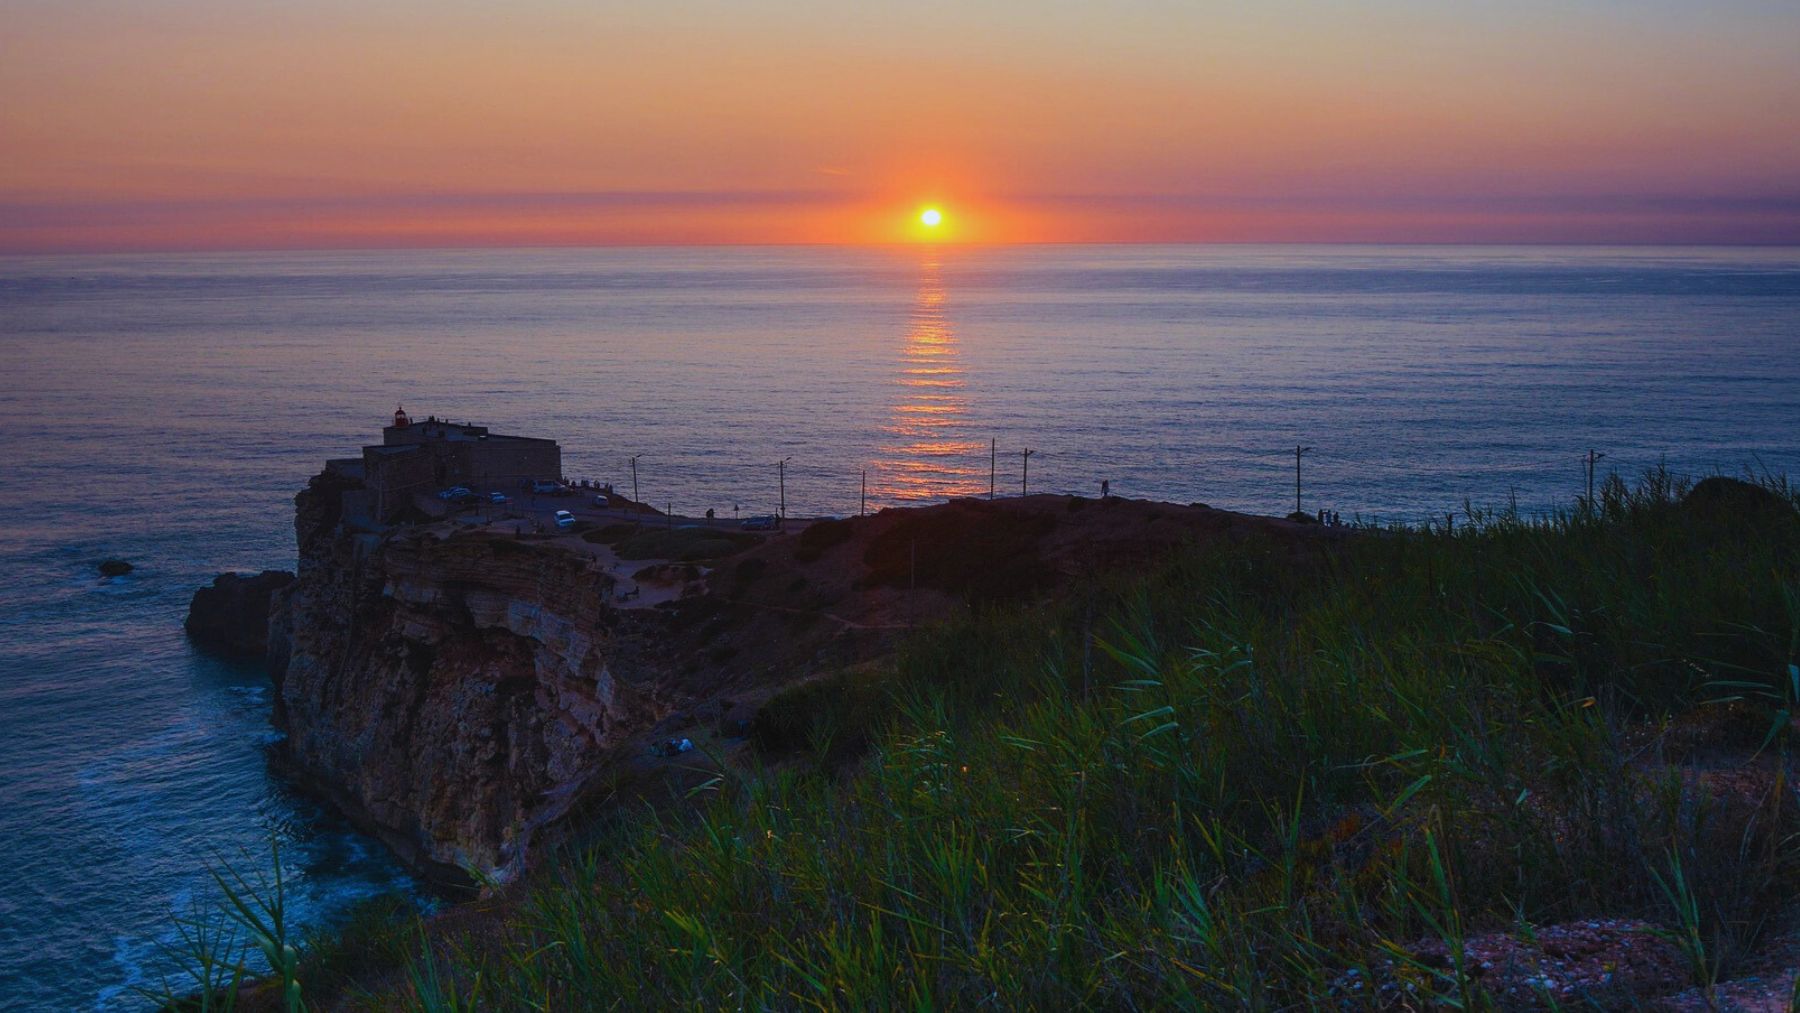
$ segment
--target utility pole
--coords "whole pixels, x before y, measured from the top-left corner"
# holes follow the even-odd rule
[[[990,444],[990,500],[994,499],[996,494],[997,452],[997,438],[993,438]]]
[[[861,502],[859,508],[859,517],[866,515],[867,497],[867,471],[865,467],[861,472]]]
[[[915,537],[909,544],[909,586],[907,612],[909,628],[916,623],[917,613],[917,602],[916,591],[917,587],[916,572],[916,555],[917,541]]]
[[[1309,452],[1314,448],[1297,445],[1294,451],[1295,459],[1295,504],[1294,513],[1299,514],[1301,510],[1301,459],[1305,452]]]
[[[1604,459],[1607,455],[1590,448],[1585,457],[1587,494],[1586,498],[1587,508],[1591,513],[1595,508],[1594,491],[1596,465],[1598,460]]]
[[[645,454],[641,453],[630,456],[629,461],[631,468],[633,488],[633,505],[632,510],[634,517],[634,523],[641,519],[641,511],[637,508],[641,501],[639,494],[637,461]]]
[[[1022,450],[1022,460],[1023,464],[1022,475],[1022,496],[1028,496],[1029,458],[1035,451],[1028,449]]]
[[[780,489],[780,499],[779,522],[781,526],[785,527],[785,464],[792,460],[791,456],[778,462],[778,474]]]

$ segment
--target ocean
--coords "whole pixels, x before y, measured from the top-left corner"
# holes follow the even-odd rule
[[[1568,507],[1585,486],[1584,454],[1601,452],[1600,472],[1800,473],[1800,249],[1149,246],[1145,247],[644,249],[224,254],[0,258],[0,575],[0,855],[0,1009],[134,1008],[169,968],[175,916],[217,900],[208,865],[266,868],[278,840],[300,922],[326,925],[360,897],[419,888],[378,846],[289,790],[267,770],[269,685],[260,665],[220,661],[190,647],[179,629],[189,595],[219,571],[293,567],[292,496],[328,457],[355,455],[397,408],[561,441],[567,474],[629,488],[633,454],[642,498],[685,514],[774,513],[783,459],[789,513],[842,515],[873,507],[1024,489],[1169,499],[1268,514],[1294,509],[1294,447],[1304,446],[1301,508],[1381,521],[1439,520],[1469,503],[1538,512]],[[127,577],[100,578],[94,564],[113,556],[137,565]]]

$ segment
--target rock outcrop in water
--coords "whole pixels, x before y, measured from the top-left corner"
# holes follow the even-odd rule
[[[357,488],[353,481],[326,473],[297,497],[298,580],[280,595],[269,648],[277,688],[276,721],[288,734],[281,753],[290,771],[376,833],[413,865],[446,875],[469,869],[504,881],[519,872],[533,833],[562,814],[601,768],[600,758],[625,735],[652,724],[662,713],[652,689],[620,674],[619,655],[627,621],[603,603],[612,579],[589,559],[493,535],[420,531],[376,534],[342,523],[344,494]]]
[[[295,575],[287,571],[266,570],[254,575],[224,573],[215,578],[211,585],[196,589],[183,627],[195,642],[212,649],[235,655],[260,658],[266,654],[271,600],[273,595],[294,581]]]

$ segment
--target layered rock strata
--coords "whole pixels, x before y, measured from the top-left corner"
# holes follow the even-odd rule
[[[317,476],[297,498],[298,580],[277,597],[270,639],[270,664],[277,688],[276,723],[288,734],[279,752],[291,772],[383,838],[404,858],[429,871],[505,881],[521,871],[532,834],[561,815],[603,767],[602,758],[625,735],[653,724],[663,711],[649,686],[619,676],[617,652],[623,619],[604,603],[613,579],[586,557],[504,537],[410,531],[364,531],[345,519],[356,483],[329,473]]]

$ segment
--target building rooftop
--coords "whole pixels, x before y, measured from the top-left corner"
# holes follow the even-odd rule
[[[552,439],[492,433],[487,427],[466,423],[458,423],[437,419],[434,417],[383,427],[384,445],[391,447],[413,445],[427,441],[513,441],[551,444],[556,442]]]

